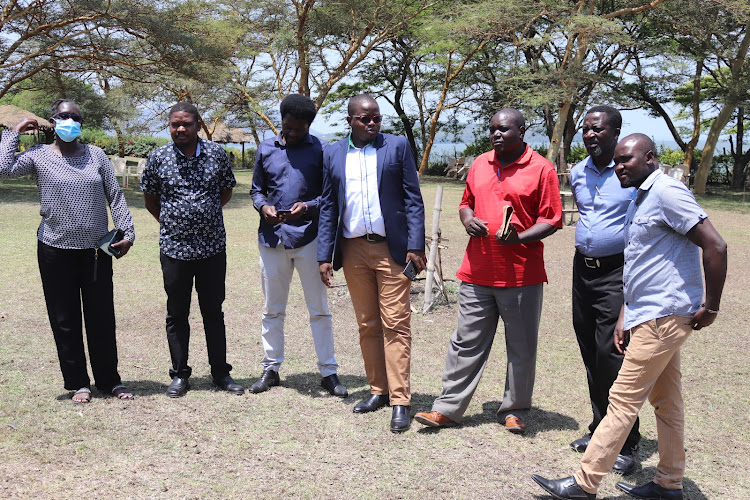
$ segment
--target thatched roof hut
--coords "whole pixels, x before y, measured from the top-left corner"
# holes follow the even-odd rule
[[[212,134],[211,140],[220,143],[232,143],[241,144],[254,141],[252,134],[241,129],[228,127],[224,122],[219,122],[216,126]],[[200,130],[198,135],[202,138],[206,139],[206,135],[204,131]]]
[[[242,166],[245,167],[245,143],[254,143],[255,141],[252,134],[241,129],[228,127],[224,122],[218,122],[211,136],[211,141],[219,143],[230,143],[241,144],[242,150]],[[198,134],[201,138],[206,139],[207,137],[203,129],[201,129]]]
[[[0,126],[10,129],[14,127],[22,118],[31,118],[36,119],[41,129],[53,129],[52,124],[47,120],[37,116],[34,114],[19,107],[12,105],[0,105]]]

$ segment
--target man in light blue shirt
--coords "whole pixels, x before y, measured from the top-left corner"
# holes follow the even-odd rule
[[[570,183],[580,216],[576,227],[572,287],[572,310],[573,324],[586,372],[593,417],[585,436],[572,442],[571,446],[576,452],[584,453],[591,437],[607,411],[609,391],[617,376],[623,361],[623,355],[618,353],[612,339],[623,301],[622,284],[625,240],[624,236],[626,211],[635,192],[634,188],[623,189],[615,173],[613,157],[622,122],[620,111],[610,106],[595,106],[588,110],[584,118],[582,131],[583,143],[590,155],[571,170]],[[639,423],[637,418],[612,470],[623,474],[630,474],[635,470],[638,445],[640,440]]]
[[[659,171],[653,140],[642,134],[633,134],[622,140],[614,151],[615,169],[622,186],[639,188],[627,212],[625,233],[624,304],[614,335],[615,345],[625,356],[620,372],[610,391],[610,403],[606,415],[595,431],[575,475],[557,480],[548,480],[537,475],[531,476],[541,487],[558,499],[594,499],[599,485],[617,459],[617,452],[624,443],[640,409],[647,399],[655,409],[659,457],[654,480],[639,486],[618,482],[617,487],[632,497],[644,499],[681,500],[685,461],[684,436],[684,408],[681,393],[680,348],[691,332],[711,325],[718,314],[727,268],[727,246],[685,186]],[[702,303],[704,289],[701,277],[701,261],[705,284],[705,299]]]

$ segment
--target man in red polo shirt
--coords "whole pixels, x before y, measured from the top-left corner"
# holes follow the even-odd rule
[[[505,390],[498,417],[512,433],[524,433],[526,426],[522,418],[530,407],[534,385],[538,331],[543,295],[543,283],[548,282],[543,259],[543,239],[562,227],[562,212],[557,174],[553,165],[524,143],[525,121],[519,110],[509,108],[500,111],[491,118],[489,129],[493,150],[478,157],[471,166],[459,212],[461,221],[470,237],[463,262],[456,275],[460,280],[458,326],[451,338],[442,381],[442,391],[429,413],[418,413],[414,420],[431,427],[453,426],[460,423],[481,377],[493,342],[499,319],[503,319],[507,353],[507,368]],[[509,205],[513,208],[510,231],[502,235],[503,207]]]

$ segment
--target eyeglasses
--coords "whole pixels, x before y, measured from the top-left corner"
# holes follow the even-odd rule
[[[355,119],[366,125],[370,123],[371,122],[373,122],[377,124],[382,122],[382,115],[368,116],[364,115],[356,116],[357,115],[351,117]]]
[[[71,119],[79,123],[83,122],[82,121],[82,117],[79,115],[65,112],[61,112],[54,115],[51,117],[54,119],[64,120]]]

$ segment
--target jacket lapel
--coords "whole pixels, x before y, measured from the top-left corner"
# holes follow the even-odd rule
[[[384,168],[385,160],[387,156],[387,142],[386,138],[383,134],[379,134],[376,140],[376,144],[375,145],[376,149],[377,165],[377,172],[378,190],[380,191],[381,184],[382,178],[382,173]]]

